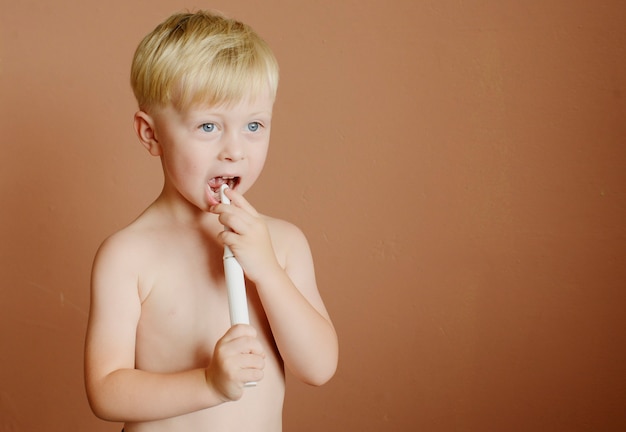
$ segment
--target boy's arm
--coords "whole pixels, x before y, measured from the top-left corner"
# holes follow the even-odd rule
[[[328,381],[335,373],[338,360],[338,342],[336,332],[317,288],[312,257],[308,243],[303,233],[293,225],[282,222],[278,241],[286,241],[287,245],[285,268],[277,267],[270,269],[255,281],[277,344],[285,363],[296,377],[311,385],[321,385]]]
[[[262,216],[236,191],[226,190],[233,206],[217,205],[211,210],[219,215],[221,222],[233,230],[221,232],[220,237],[224,243],[229,245],[242,266],[248,278],[254,282],[273,333],[274,338],[286,365],[296,377],[314,386],[323,384],[335,374],[338,358],[338,345],[336,333],[317,288],[312,257],[308,243],[304,235],[297,227],[284,221],[268,220]],[[279,264],[273,244],[284,259],[284,268]]]
[[[135,338],[141,310],[141,301],[138,290],[137,255],[129,252],[123,239],[108,239],[97,253],[93,269],[90,313],[85,348],[85,380],[88,399],[95,414],[101,418],[113,421],[146,421],[167,418],[195,411],[220,404],[231,398],[237,399],[236,390],[230,394],[214,382],[221,376],[210,368],[165,374],[148,372],[135,369]],[[235,348],[238,339],[254,330],[241,326],[230,330],[218,344]],[[258,377],[241,377],[242,386],[247,381],[258,380]]]

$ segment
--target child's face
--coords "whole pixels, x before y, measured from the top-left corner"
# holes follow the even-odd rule
[[[165,176],[165,192],[180,195],[197,207],[205,211],[211,206],[219,202],[219,186],[225,182],[242,194],[252,186],[259,176],[264,165],[269,143],[273,101],[269,91],[252,100],[245,100],[236,104],[215,106],[198,105],[184,112],[180,112],[170,105],[151,112],[155,138],[158,142]]]

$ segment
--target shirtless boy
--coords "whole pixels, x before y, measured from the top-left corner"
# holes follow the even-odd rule
[[[278,67],[270,48],[247,25],[207,12],[175,14],[146,36],[137,49],[131,71],[132,86],[139,105],[133,124],[140,141],[150,154],[161,158],[165,184],[159,196],[134,222],[105,240],[96,254],[92,273],[91,304],[85,351],[85,375],[87,394],[93,411],[99,418],[125,423],[125,432],[281,431],[286,367],[303,382],[318,386],[331,379],[337,366],[338,347],[336,334],[316,285],[311,253],[303,233],[291,223],[259,214],[243,196],[261,174],[269,144],[272,112],[278,81]],[[245,272],[251,325],[230,325],[222,259],[224,246],[228,244]],[[225,182],[230,186],[226,193],[232,205],[220,203],[218,189]],[[257,382],[256,387],[245,387],[248,382]]]

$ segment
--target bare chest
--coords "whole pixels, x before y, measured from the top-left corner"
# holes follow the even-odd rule
[[[154,266],[147,266],[141,275],[139,294],[142,298],[141,314],[137,329],[136,340],[136,359],[137,367],[147,370],[160,371],[171,371],[204,366],[209,362],[215,344],[230,326],[227,297],[221,256],[204,252],[191,247],[181,249],[164,250]],[[251,309],[255,309],[255,294],[253,285],[249,284]]]

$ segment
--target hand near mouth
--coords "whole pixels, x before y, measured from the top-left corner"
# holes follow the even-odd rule
[[[220,223],[229,229],[218,234],[218,240],[229,247],[242,267],[248,279],[256,282],[267,274],[277,270],[282,270],[276,258],[267,224],[267,218],[257,212],[255,208],[240,194],[236,190],[228,189],[224,192],[231,201],[230,205],[219,203],[211,207],[210,211],[218,216]]]

